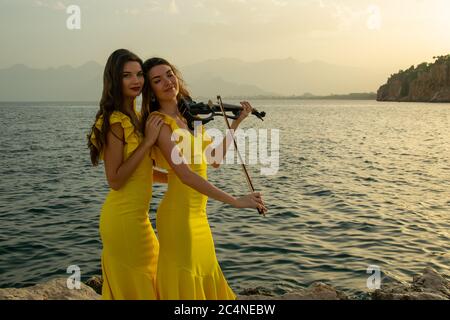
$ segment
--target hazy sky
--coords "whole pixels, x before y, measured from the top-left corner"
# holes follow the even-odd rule
[[[41,68],[68,64],[78,66],[91,60],[104,64],[109,54],[116,48],[128,48],[144,58],[155,55],[164,56],[180,66],[211,59],[226,57],[252,61],[292,57],[302,62],[320,60],[335,64],[394,71],[424,61],[431,61],[433,56],[450,53],[450,0],[209,0],[135,0],[131,1],[115,0],[0,0],[0,38],[1,44],[0,69],[19,63]],[[65,24],[70,15],[65,10],[70,5],[78,5],[81,10],[81,30],[69,30]]]

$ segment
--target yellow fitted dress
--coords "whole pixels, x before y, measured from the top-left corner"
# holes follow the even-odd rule
[[[169,165],[158,148],[154,146],[151,153],[156,165],[168,171],[168,188],[157,210],[157,230],[160,247],[156,280],[159,299],[166,300],[226,300],[236,299],[235,295],[229,286],[222,272],[216,257],[215,248],[206,212],[207,197],[181,182]],[[207,166],[203,152],[208,143],[204,142],[200,144],[201,151],[200,156],[202,160],[200,164],[190,164],[190,169],[207,180]],[[158,112],[153,113],[163,115],[165,122],[173,131],[179,128],[175,120],[169,116]],[[190,139],[194,148],[194,136],[189,133],[185,136]],[[195,154],[191,149],[191,162]],[[203,127],[200,134],[205,134]]]
[[[103,247],[101,262],[103,280],[102,299],[127,300],[152,300],[157,298],[155,279],[159,248],[159,244],[149,220],[148,211],[152,195],[153,169],[151,159],[147,158],[142,161],[123,187],[116,191],[111,189],[102,207],[100,218],[100,231]],[[128,116],[116,110],[110,117],[110,124],[120,123],[124,131],[125,142],[123,155],[125,161],[141,143],[142,136],[136,131]],[[96,124],[97,128],[101,129],[103,118],[99,118]],[[90,139],[95,144],[95,136]]]

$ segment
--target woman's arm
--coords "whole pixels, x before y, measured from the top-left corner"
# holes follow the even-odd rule
[[[221,143],[210,152],[206,152],[207,155],[210,154],[211,158],[208,157],[208,163],[215,168],[219,168],[221,163],[225,157],[230,145],[233,140],[233,137],[229,131],[227,131],[227,135],[223,139]],[[234,120],[230,126],[233,132],[237,129],[241,122],[251,113],[253,108],[251,106],[248,102],[240,102],[243,108],[238,119]],[[220,159],[217,159],[216,154],[219,150],[223,150],[222,151]],[[210,148],[211,144],[210,146],[207,148]]]
[[[164,157],[181,181],[185,184],[203,194],[214,199],[231,205],[235,207],[244,208],[260,208],[266,211],[266,209],[262,200],[260,193],[252,193],[246,196],[238,198],[237,199],[225,192],[219,189],[209,182],[191,170],[189,166],[185,163],[175,164],[172,160],[171,155],[174,148],[179,151],[177,146],[171,139],[172,132],[168,125],[163,125],[160,131],[158,138],[157,143]]]
[[[227,131],[227,134],[223,139],[221,143],[210,151],[209,148],[213,148],[212,147],[211,143],[206,149],[207,161],[213,168],[219,168],[221,163],[225,157],[226,153],[229,148],[232,141],[233,137],[229,131]],[[232,130],[236,130],[239,124],[234,123],[238,120],[234,120],[231,126]],[[216,154],[221,151],[221,156],[217,158]]]
[[[145,156],[148,155],[148,151],[155,142],[163,122],[162,117],[152,117],[148,119],[146,126],[146,136],[135,151],[133,153],[126,161],[123,161],[124,135],[124,131],[120,124],[116,123],[111,126],[106,138],[106,145],[104,151],[105,172],[109,185],[113,190],[117,190],[124,186],[128,179],[129,179]]]

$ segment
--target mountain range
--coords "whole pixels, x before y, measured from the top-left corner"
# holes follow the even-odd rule
[[[316,95],[343,94],[354,92],[374,92],[385,80],[387,75],[379,72],[358,68],[335,65],[320,61],[302,63],[291,58],[266,60],[258,62],[247,62],[237,59],[224,58],[206,61],[186,66],[177,66],[181,72],[188,88],[194,97],[214,98],[218,93],[224,97],[241,96],[283,96],[300,95],[304,93],[312,93]],[[103,66],[91,61],[78,67],[66,66],[44,69],[37,69],[21,64],[0,70],[0,101],[98,101],[101,95]]]

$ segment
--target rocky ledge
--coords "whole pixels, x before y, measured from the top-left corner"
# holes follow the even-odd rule
[[[414,276],[411,284],[406,284],[398,282],[396,284],[395,282],[383,285],[381,289],[374,291],[371,295],[372,300],[450,300],[450,281],[438,273],[432,268],[425,268],[421,275]]]
[[[377,93],[377,101],[397,101],[420,102],[450,102],[450,55],[434,57],[435,63],[425,63],[420,64],[416,67],[412,66],[406,70],[400,70],[398,73],[391,75],[386,84],[380,87]]]
[[[431,268],[427,268],[419,275],[415,276],[410,284],[401,283],[397,281],[383,285],[381,289],[375,290],[369,294],[372,300],[450,300],[450,281]],[[98,300],[102,297],[97,293],[101,292],[101,277],[93,277],[86,282],[81,284],[81,288],[70,290],[67,286],[67,279],[63,278],[54,279],[42,284],[20,289],[14,288],[0,289],[0,300]],[[317,281],[307,288],[297,290],[281,295],[273,295],[269,290],[262,288],[246,289],[238,295],[238,300],[346,300],[351,299],[345,294],[337,290],[331,286]]]
[[[23,288],[14,288],[0,289],[0,300],[98,300],[102,297],[91,288],[87,284],[81,283],[80,289],[69,289],[67,285],[67,278],[56,278],[44,283],[29,287]]]

